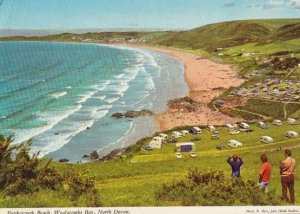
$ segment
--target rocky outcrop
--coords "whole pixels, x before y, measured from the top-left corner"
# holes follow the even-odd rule
[[[59,162],[69,162],[69,160],[67,159],[60,159]]]
[[[107,155],[106,155],[99,159],[99,161],[103,161],[101,162],[111,160],[117,157],[121,157],[125,151],[124,149],[116,149],[112,151]]]
[[[151,111],[146,109],[144,109],[140,111],[134,111],[132,110],[128,111],[125,113],[124,114],[119,112],[113,114],[112,117],[116,118],[117,119],[124,118],[122,117],[129,118],[134,118],[142,116],[151,116],[155,114]]]

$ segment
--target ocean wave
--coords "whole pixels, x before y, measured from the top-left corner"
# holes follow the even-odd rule
[[[82,104],[84,103],[99,91],[94,90],[96,91],[90,91],[83,95],[79,95],[76,101],[77,104]]]
[[[56,92],[49,94],[50,96],[56,99],[57,99],[64,96],[68,93],[67,91],[63,91],[61,92]]]
[[[84,117],[87,119],[77,121],[71,120],[63,122],[57,126],[40,135],[36,140],[38,144],[33,145],[33,152],[40,152],[41,157],[58,150],[71,141],[74,137],[82,132],[92,128],[93,124],[98,120],[104,117],[108,112],[108,110],[97,111],[96,108],[90,112],[92,117]]]
[[[38,140],[40,144],[36,144],[32,146],[32,153],[40,152],[40,157],[42,157],[50,153],[58,150],[68,143],[70,142],[70,140],[78,134],[86,130],[91,127],[94,123],[94,120],[90,120],[86,121],[82,121],[67,123],[64,124],[64,127],[59,129],[60,130],[53,129],[50,131],[42,134]]]
[[[120,97],[115,97],[117,98],[108,98],[104,100],[106,102],[110,104],[111,103],[113,103],[120,99]]]
[[[81,104],[76,106],[76,107],[67,111],[63,112],[42,113],[38,113],[36,114],[38,118],[48,123],[47,124],[47,125],[42,127],[36,128],[24,129],[14,130],[16,129],[8,130],[12,133],[14,133],[14,144],[19,144],[30,139],[47,131],[51,129],[57,124],[61,121],[66,118],[70,115],[82,108]]]

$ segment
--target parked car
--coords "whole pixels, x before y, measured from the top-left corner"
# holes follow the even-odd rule
[[[167,139],[167,143],[176,143],[178,141],[175,137],[171,137]]]
[[[178,152],[175,154],[178,159],[181,159],[182,157],[182,156],[180,152]]]
[[[240,128],[240,131],[243,132],[252,132],[254,130],[252,128],[248,128],[246,129]]]
[[[234,148],[242,147],[242,143],[236,140],[229,140],[228,142],[228,146]]]
[[[193,142],[195,142],[201,140],[201,138],[195,137],[190,140]]]
[[[277,126],[281,126],[282,125],[282,121],[277,119],[275,119],[274,121],[273,119],[273,124]]]
[[[219,131],[216,129],[211,132],[214,134],[219,134]]]
[[[209,125],[208,128],[211,132],[212,131],[216,130],[216,129],[213,125]]]
[[[263,122],[259,122],[257,123],[258,127],[259,127],[263,129],[267,129],[271,127],[270,126]]]
[[[225,146],[222,144],[220,144],[216,146],[216,149],[221,150],[225,149]]]
[[[236,130],[231,130],[228,132],[232,135],[235,135],[240,133],[240,131]]]
[[[269,143],[273,142],[273,138],[269,136],[264,136],[260,137],[260,142],[265,143]]]
[[[291,138],[297,138],[299,136],[297,132],[293,131],[290,131],[286,132],[285,136]]]
[[[211,135],[211,139],[214,140],[220,139],[219,135]]]
[[[190,158],[191,157],[193,158],[197,156],[196,152],[191,152],[190,154]]]
[[[235,128],[234,125],[230,124],[226,124],[226,126],[230,131],[230,129],[234,129]]]
[[[146,146],[144,147],[142,148],[149,151],[154,149],[150,146]]]

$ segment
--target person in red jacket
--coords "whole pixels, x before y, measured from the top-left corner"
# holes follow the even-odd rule
[[[264,154],[260,156],[262,157],[260,158],[263,164],[260,169],[259,172],[259,185],[262,190],[265,190],[268,185],[270,181],[271,172],[272,168],[270,163],[268,161],[268,157]]]

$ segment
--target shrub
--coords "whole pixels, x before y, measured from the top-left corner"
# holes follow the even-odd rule
[[[89,178],[85,172],[78,171],[73,168],[66,172],[63,176],[63,188],[66,193],[70,193],[71,200],[75,200],[79,198],[81,195],[85,193],[96,194],[95,182],[94,178]]]
[[[184,181],[174,182],[173,184],[169,185],[164,184],[161,190],[157,195],[157,200],[161,202],[164,205],[172,206],[172,205],[195,206],[218,206],[241,205],[279,205],[279,197],[277,197],[274,191],[262,192],[256,182],[249,180],[245,181],[241,178],[226,178],[223,172],[216,171],[210,172],[201,172],[196,169],[191,169],[187,176],[188,180]]]
[[[58,188],[58,187],[62,181],[63,180],[60,174],[53,168],[49,168],[47,167],[40,171],[40,172],[37,179],[38,184],[43,187],[54,190]]]
[[[31,147],[31,142],[19,145],[20,146],[11,145],[12,141],[11,137],[6,138],[0,135],[0,190],[4,196],[13,196],[32,193],[38,191],[42,188],[63,192],[70,196],[70,199],[74,205],[79,202],[81,196],[84,196],[85,206],[99,206],[98,193],[96,188],[94,179],[87,176],[85,172],[77,171],[73,169],[73,168],[62,176],[58,172],[56,169],[49,167],[51,161],[47,161],[45,165],[43,159],[38,159],[38,153],[30,156],[29,152]]]

